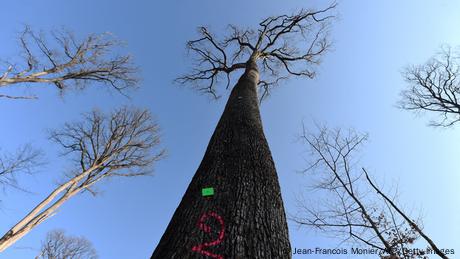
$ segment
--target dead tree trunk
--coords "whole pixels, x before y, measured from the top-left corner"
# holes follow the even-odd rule
[[[251,58],[246,64],[245,71],[232,91],[224,111],[209,143],[204,157],[202,161],[151,258],[155,259],[180,258],[291,258],[291,250],[286,219],[276,171],[269,147],[264,134],[260,116],[257,94],[257,85],[259,81],[259,73],[255,59]],[[214,195],[202,197],[202,188],[214,187]]]

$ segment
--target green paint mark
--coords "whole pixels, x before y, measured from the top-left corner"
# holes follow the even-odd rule
[[[202,191],[202,195],[203,197],[212,196],[214,195],[214,189],[213,187],[209,187],[207,188],[203,188]]]

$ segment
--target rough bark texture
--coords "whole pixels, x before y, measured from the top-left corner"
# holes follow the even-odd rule
[[[209,143],[204,157],[173,217],[152,256],[153,259],[186,258],[291,258],[291,251],[285,214],[276,171],[269,147],[264,135],[259,110],[257,91],[259,76],[256,63],[249,60],[245,71],[232,91],[222,116]],[[201,190],[205,187],[213,187],[216,193],[210,197],[202,197]]]

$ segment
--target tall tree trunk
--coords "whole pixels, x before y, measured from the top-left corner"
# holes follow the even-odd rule
[[[259,74],[255,60],[249,60],[245,72],[234,87],[218,124],[209,143],[204,157],[200,165],[151,258],[156,259],[183,258],[265,258],[291,258],[291,251],[285,214],[275,166],[263,131],[257,95],[257,86]],[[201,196],[204,187],[213,187],[215,192],[213,196]]]

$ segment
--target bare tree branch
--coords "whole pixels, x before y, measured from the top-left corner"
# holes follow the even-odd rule
[[[345,133],[341,129],[333,130],[321,126],[318,133],[307,133],[304,127],[301,138],[309,147],[311,151],[312,162],[304,172],[312,172],[313,176],[317,178],[314,190],[321,193],[324,198],[321,202],[310,203],[303,201],[299,201],[299,214],[292,218],[296,223],[338,236],[342,236],[345,241],[356,242],[381,251],[385,258],[425,258],[424,253],[412,254],[406,252],[406,248],[412,245],[421,234],[420,222],[410,219],[396,204],[396,196],[392,197],[387,195],[371,181],[367,171],[361,167],[362,172],[356,168],[355,154],[367,139],[367,135],[359,134],[352,130]],[[439,257],[446,258],[441,252]],[[428,237],[427,241],[431,245],[431,241]],[[377,196],[371,194],[375,191]]]
[[[0,98],[13,99],[37,99],[37,97],[35,96],[14,96],[10,95],[0,94]]]
[[[362,168],[363,172],[365,173],[366,179],[370,185],[385,201],[387,203],[391,206],[392,209],[396,210],[399,215],[404,218],[404,219],[411,227],[413,229],[427,242],[439,257],[446,259],[448,258],[436,245],[424,232],[414,220],[410,219],[410,217],[405,214],[394,202],[394,201],[381,191],[371,179],[368,173],[365,168]]]
[[[460,72],[459,55],[455,53],[449,47],[442,49],[441,53],[432,58],[426,63],[422,65],[408,67],[403,74],[408,84],[408,88],[401,93],[402,99],[399,104],[401,108],[409,110],[420,111],[429,111],[439,115],[441,119],[437,121],[431,121],[429,125],[436,126],[441,126],[446,127],[451,126],[460,121],[460,105],[459,101],[460,89],[460,83],[459,78]]]
[[[34,258],[37,259],[97,259],[98,257],[97,253],[90,241],[83,237],[66,236],[64,230],[53,230],[55,231],[48,232],[46,238],[42,243],[40,254]]]
[[[35,169],[39,166],[43,164],[42,157],[42,152],[38,150],[33,149],[30,145],[25,145],[20,148],[14,153],[5,153],[0,156],[0,187],[3,188],[11,187],[16,189],[23,190],[17,183],[17,175],[23,173],[29,174]]]
[[[103,179],[111,177],[131,177],[145,175],[151,172],[153,164],[164,156],[164,150],[157,151],[160,140],[158,133],[158,125],[152,119],[148,111],[137,110],[122,108],[107,116],[97,111],[85,114],[83,122],[68,123],[64,125],[63,129],[51,132],[51,139],[62,146],[65,155],[71,155],[76,163],[75,168],[67,180],[63,182],[0,239],[0,252],[10,246],[38,225],[56,213],[58,208],[73,196],[86,190],[90,190],[93,185]]]
[[[108,33],[97,35],[90,35],[80,41],[72,33],[66,30],[52,31],[48,36],[41,32],[35,32],[26,26],[19,38],[20,47],[22,51],[22,61],[13,63],[5,62],[6,66],[3,73],[0,66],[0,89],[14,85],[28,85],[35,83],[51,84],[57,87],[61,92],[68,89],[83,89],[93,82],[109,86],[122,94],[129,88],[135,87],[138,80],[135,76],[137,70],[132,64],[130,55],[115,55],[114,53],[121,44]],[[15,96],[0,94],[0,98],[21,99],[35,99],[35,96]]]
[[[335,17],[330,13],[336,6],[336,2],[321,10],[301,10],[291,15],[272,16],[264,19],[256,30],[239,28],[234,25],[229,25],[229,31],[228,36],[221,39],[209,32],[208,28],[201,26],[197,32],[201,35],[198,39],[187,42],[188,51],[195,57],[194,69],[190,73],[177,78],[177,82],[184,84],[192,83],[198,91],[211,94],[215,99],[219,97],[217,87],[220,82],[225,81],[227,89],[231,82],[231,76],[234,72],[244,70],[248,61],[259,61],[261,65],[261,85],[262,99],[269,95],[271,87],[276,86],[278,82],[291,76],[299,76],[311,78],[315,77],[315,67],[319,64],[324,53],[330,49],[331,44],[328,33],[331,19]]]

